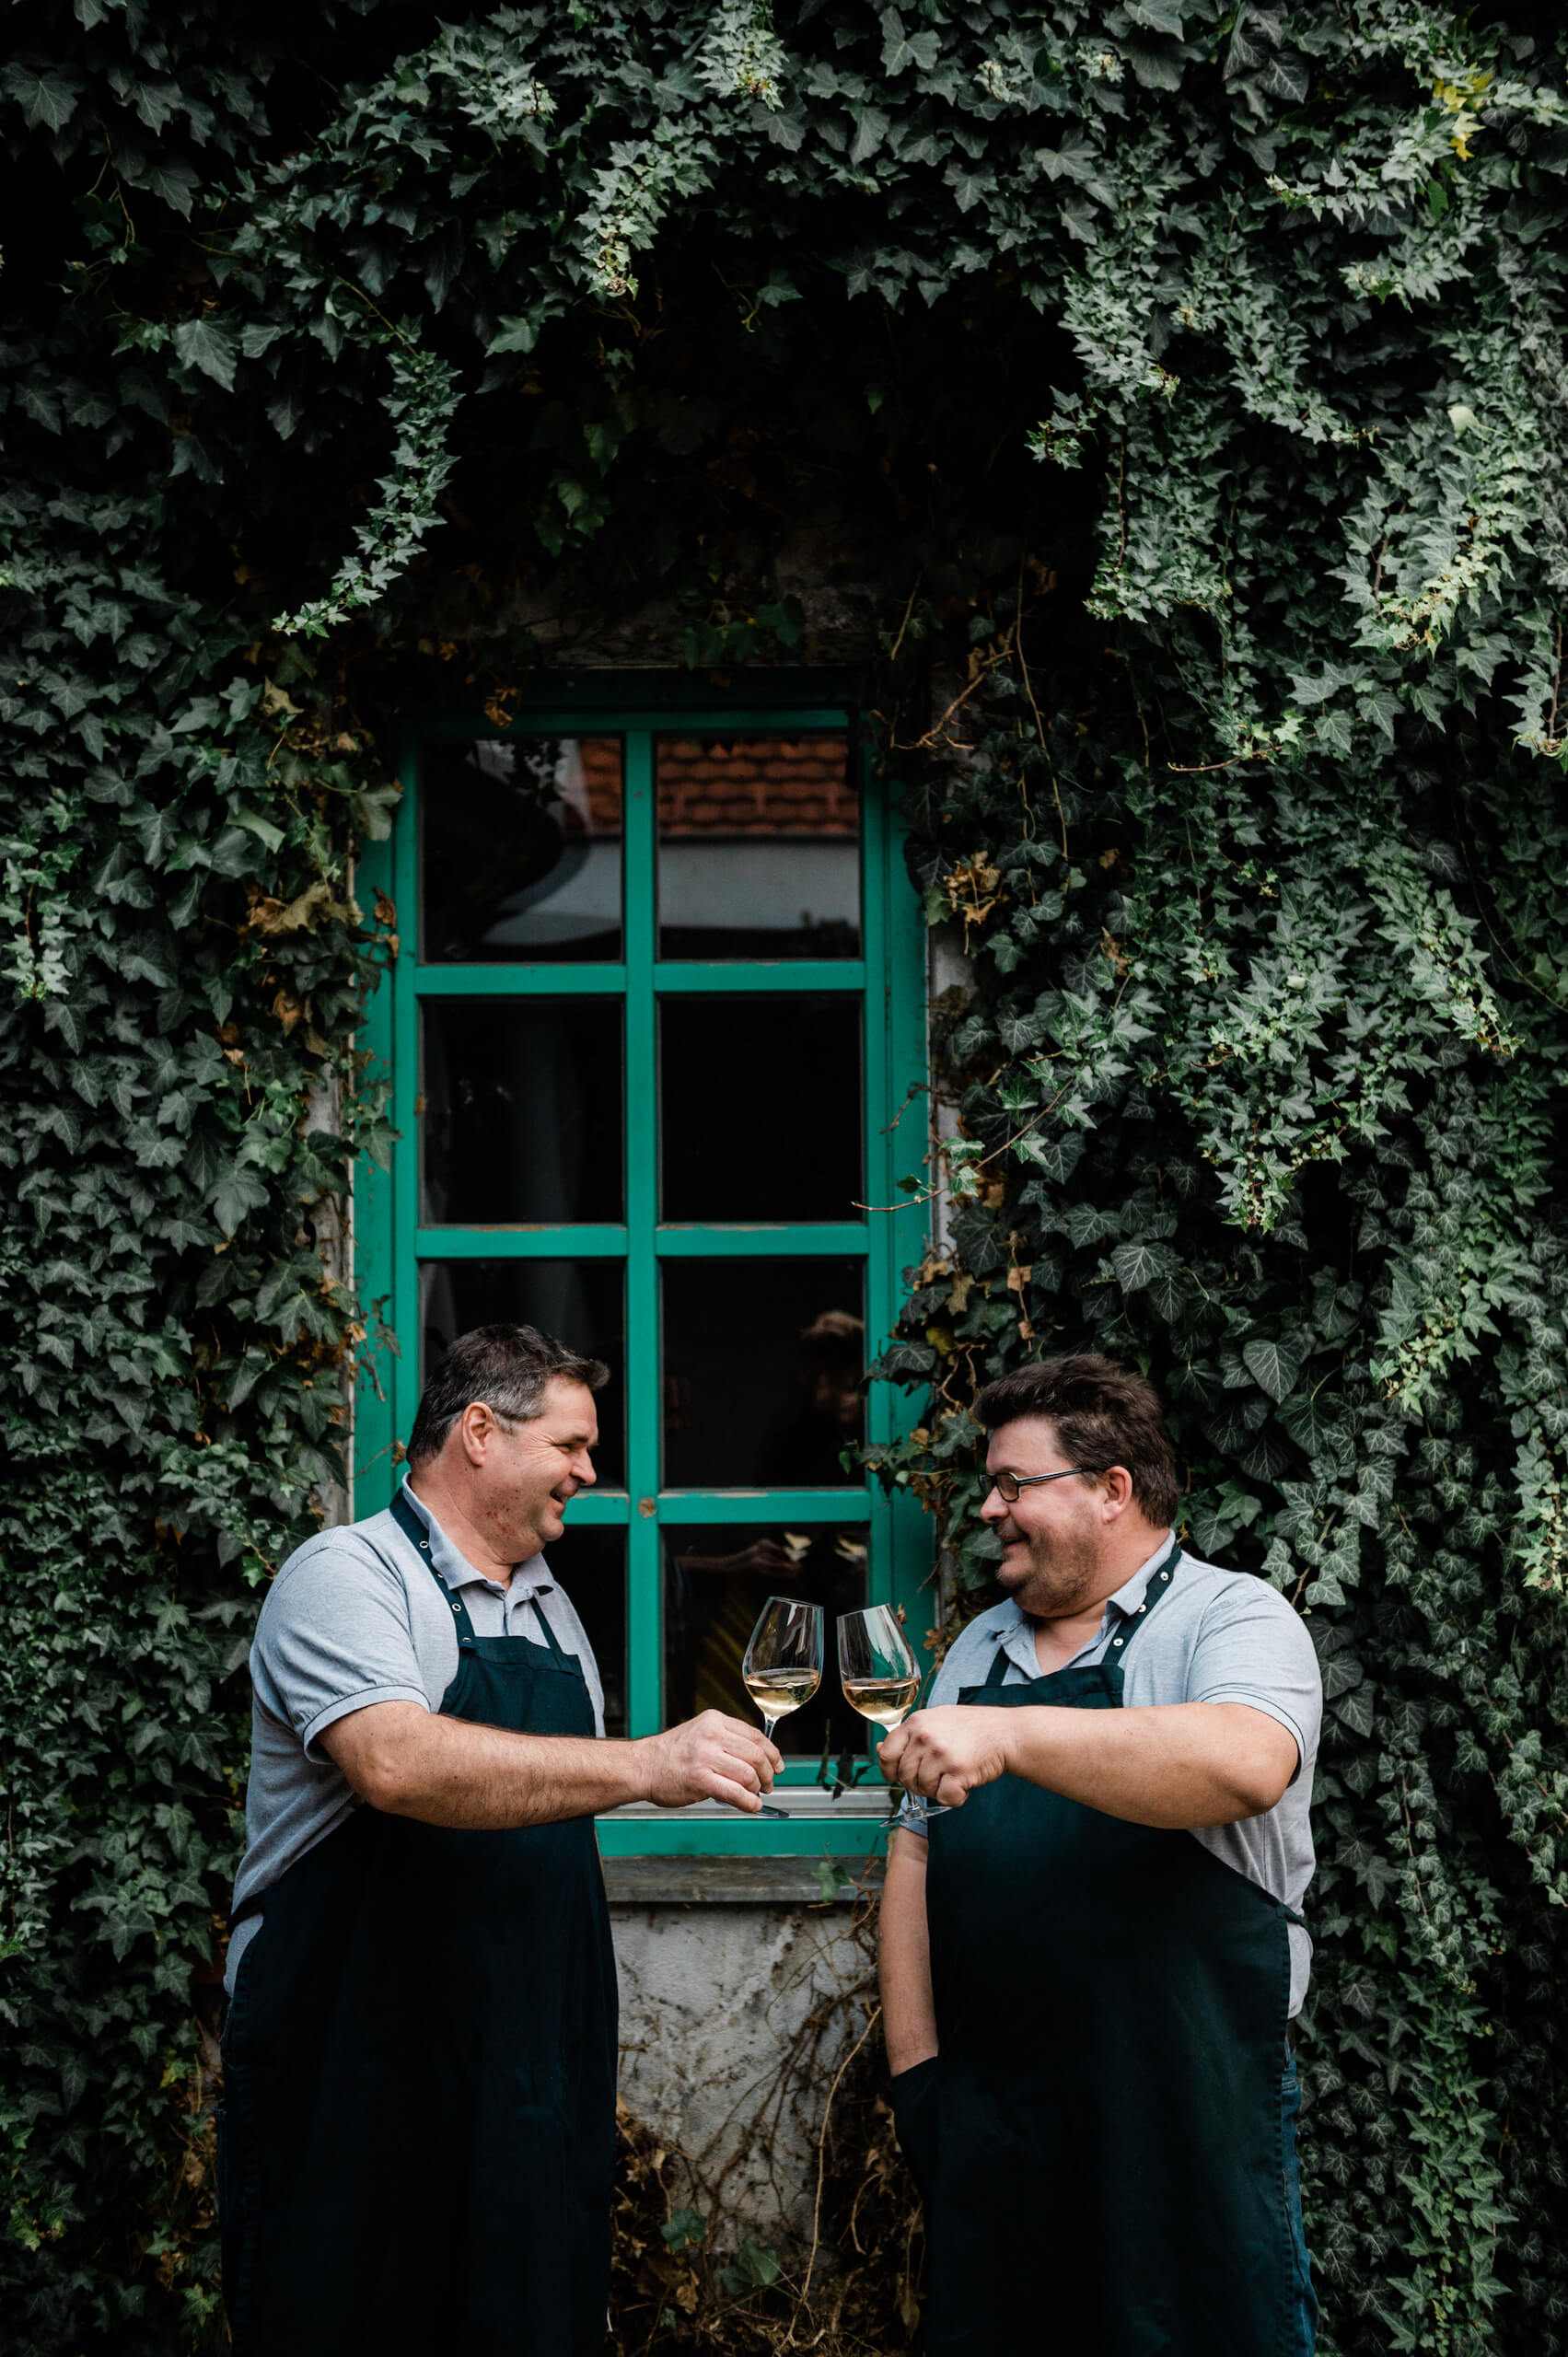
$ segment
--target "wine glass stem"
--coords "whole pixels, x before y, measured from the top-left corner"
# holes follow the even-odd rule
[[[764,1736],[767,1740],[772,1741],[773,1737],[775,1728],[780,1722],[778,1718],[769,1718],[764,1713],[763,1718]]]
[[[926,1795],[918,1793],[906,1792],[906,1801],[909,1816],[913,1819],[923,1821],[927,1817],[928,1808]]]

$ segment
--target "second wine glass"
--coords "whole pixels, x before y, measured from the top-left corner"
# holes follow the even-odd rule
[[[912,1709],[919,1693],[920,1672],[896,1613],[889,1606],[878,1605],[838,1617],[837,1638],[841,1681],[845,1699],[863,1717],[888,1732],[898,1726]],[[906,1792],[906,1804],[910,1816],[923,1818],[929,1813],[924,1795]]]
[[[812,1699],[820,1681],[824,1653],[824,1625],[821,1607],[798,1599],[774,1596],[767,1600],[752,1631],[742,1666],[742,1679],[750,1700],[762,1716],[765,1733],[770,1741],[780,1720]]]

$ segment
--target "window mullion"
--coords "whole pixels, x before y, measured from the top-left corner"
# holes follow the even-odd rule
[[[657,1257],[657,1047],[654,970],[656,937],[656,804],[653,737],[646,731],[629,731],[624,738],[623,848],[626,996],[625,1000],[627,1299],[626,1358],[628,1484],[633,1504],[628,1537],[628,1731],[633,1737],[655,1732],[662,1725],[662,1620],[656,1497],[659,1486],[661,1377]]]
[[[867,981],[864,1002],[864,1092],[865,1192],[871,1233],[865,1276],[865,1334],[868,1365],[886,1343],[893,1318],[892,1275],[888,1247],[887,1206],[891,1202],[890,1140],[885,1130],[889,1116],[889,1032],[886,985],[885,811],[882,799],[863,772],[862,811],[862,909],[863,947]],[[889,1601],[892,1592],[886,1507],[879,1500],[880,1512],[874,1512],[869,1568],[868,1601]],[[892,1433],[890,1386],[876,1382],[867,1387],[865,1433],[870,1445],[886,1445]]]
[[[399,952],[388,982],[392,996],[394,1048],[392,1126],[398,1141],[394,1148],[392,1326],[403,1344],[392,1366],[393,1433],[405,1441],[412,1428],[421,1386],[421,1285],[416,1240],[421,1211],[423,1121],[421,1014],[416,986],[422,928],[419,902],[420,762],[412,747],[404,775],[404,799],[393,840],[393,900],[400,926]]]

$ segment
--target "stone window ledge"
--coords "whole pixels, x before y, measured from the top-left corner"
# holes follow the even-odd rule
[[[847,1906],[880,1887],[882,1861],[869,1855],[833,1860],[841,1871],[840,1885],[831,1898],[825,1899],[817,1861],[808,1856],[735,1857],[715,1856],[612,1857],[603,1861],[607,1894],[612,1908],[680,1904]]]

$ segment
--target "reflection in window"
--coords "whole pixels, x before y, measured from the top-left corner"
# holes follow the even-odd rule
[[[604,1690],[606,1736],[624,1736],[626,1729],[626,1540],[622,1528],[573,1526],[569,1507],[565,1535],[546,1550],[550,1569],[575,1608],[589,1639]]]
[[[739,1676],[744,1652],[759,1612],[770,1595],[798,1596],[825,1608],[825,1663],[823,1679],[813,1701],[781,1722],[775,1739],[784,1755],[798,1758],[865,1748],[865,1724],[842,1700],[836,1673],[834,1615],[860,1608],[866,1601],[867,1532],[865,1526],[818,1527],[797,1530],[776,1527],[669,1527],[664,1530],[666,1719],[669,1724],[711,1707],[745,1719],[755,1714]]]
[[[839,736],[800,739],[717,740],[660,739],[657,748],[659,956],[666,958],[856,958],[860,947],[859,808],[850,780],[848,739]]]
[[[862,1157],[861,1000],[858,993],[663,998],[660,1008],[662,1218],[670,1223],[860,1219]]]
[[[610,1382],[595,1398],[601,1438],[594,1458],[600,1484],[612,1489],[625,1486],[625,1415],[624,1263],[619,1260],[515,1260],[425,1262],[420,1269],[422,1361],[421,1381],[427,1381],[456,1337],[483,1324],[505,1322],[530,1325],[562,1341],[577,1353],[604,1360],[610,1370]]]
[[[841,1453],[859,1441],[863,1432],[864,1264],[854,1260],[741,1260],[726,1259],[664,1262],[664,1480],[667,1487],[859,1487],[864,1476],[840,1463]]]
[[[618,1223],[622,1215],[622,1021],[619,999],[430,999],[423,1005],[423,1222],[426,1225],[533,1225],[559,1222]]]
[[[621,953],[621,750],[619,739],[541,738],[429,741],[422,751],[423,873],[422,877],[423,958],[426,963],[618,960]]]

